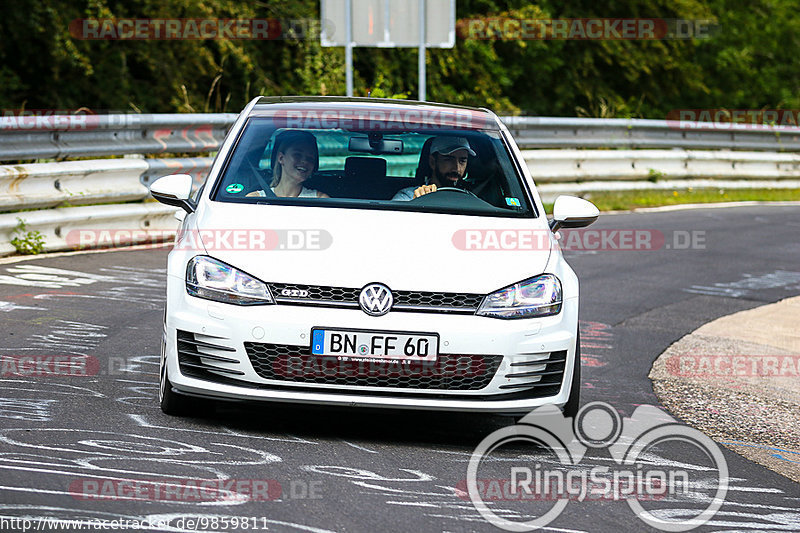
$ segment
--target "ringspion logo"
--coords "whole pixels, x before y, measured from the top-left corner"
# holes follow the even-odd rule
[[[603,402],[593,402],[583,406],[574,419],[565,417],[557,407],[550,405],[534,409],[517,424],[496,430],[478,444],[468,463],[466,480],[455,487],[462,497],[468,497],[477,511],[491,524],[506,531],[523,532],[541,529],[555,520],[572,501],[602,500],[625,501],[635,516],[651,527],[664,531],[689,531],[710,521],[724,503],[729,484],[727,463],[718,445],[702,432],[682,424],[654,406],[644,405],[637,407],[630,417],[623,418],[613,406]],[[693,504],[685,514],[665,515],[653,503],[667,498],[672,506],[685,502]],[[587,453],[601,450],[611,458],[597,465]],[[520,442],[527,444],[526,454],[521,455],[505,448]],[[693,461],[699,461],[701,469],[684,468]]]

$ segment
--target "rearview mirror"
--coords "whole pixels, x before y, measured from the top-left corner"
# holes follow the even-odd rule
[[[153,197],[160,202],[168,205],[180,207],[188,213],[193,213],[196,207],[190,198],[193,179],[189,174],[175,174],[162,177],[156,180],[150,187],[150,191]]]
[[[553,211],[553,219],[549,222],[551,231],[555,232],[562,228],[577,228],[589,226],[599,217],[599,211],[597,207],[589,201],[573,196],[562,195],[556,198]]]
[[[394,139],[384,139],[378,135],[371,135],[368,137],[352,137],[349,141],[349,150],[352,152],[361,152],[377,154],[403,154],[403,141]]]

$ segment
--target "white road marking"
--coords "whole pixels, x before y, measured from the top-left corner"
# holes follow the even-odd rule
[[[286,442],[297,444],[307,444],[318,445],[319,443],[288,435],[286,436],[291,438],[270,437],[259,435],[251,435],[226,428],[222,431],[215,431],[208,429],[199,430],[187,428],[170,427],[153,424],[147,422],[144,416],[135,414],[126,415],[142,427],[175,431],[191,432],[196,433],[201,433],[205,435],[211,435],[215,434],[222,435],[227,435],[246,438],[264,440]]]
[[[377,454],[380,452],[373,450],[371,450],[366,448],[347,441],[340,439],[341,441],[342,442],[352,447],[369,453]]]

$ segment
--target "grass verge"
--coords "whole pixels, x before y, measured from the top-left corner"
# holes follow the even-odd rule
[[[600,211],[629,210],[638,208],[685,204],[748,201],[800,201],[800,189],[722,189],[712,188],[694,189],[690,188],[675,190],[602,192],[585,193],[582,197],[594,203]],[[552,213],[553,203],[545,204],[545,208],[548,213]]]

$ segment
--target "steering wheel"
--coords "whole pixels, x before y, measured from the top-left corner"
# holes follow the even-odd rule
[[[472,192],[466,189],[462,189],[457,187],[442,187],[435,189],[434,193],[442,191],[448,191],[457,192],[469,195],[481,199]],[[430,194],[432,193],[427,193]]]

